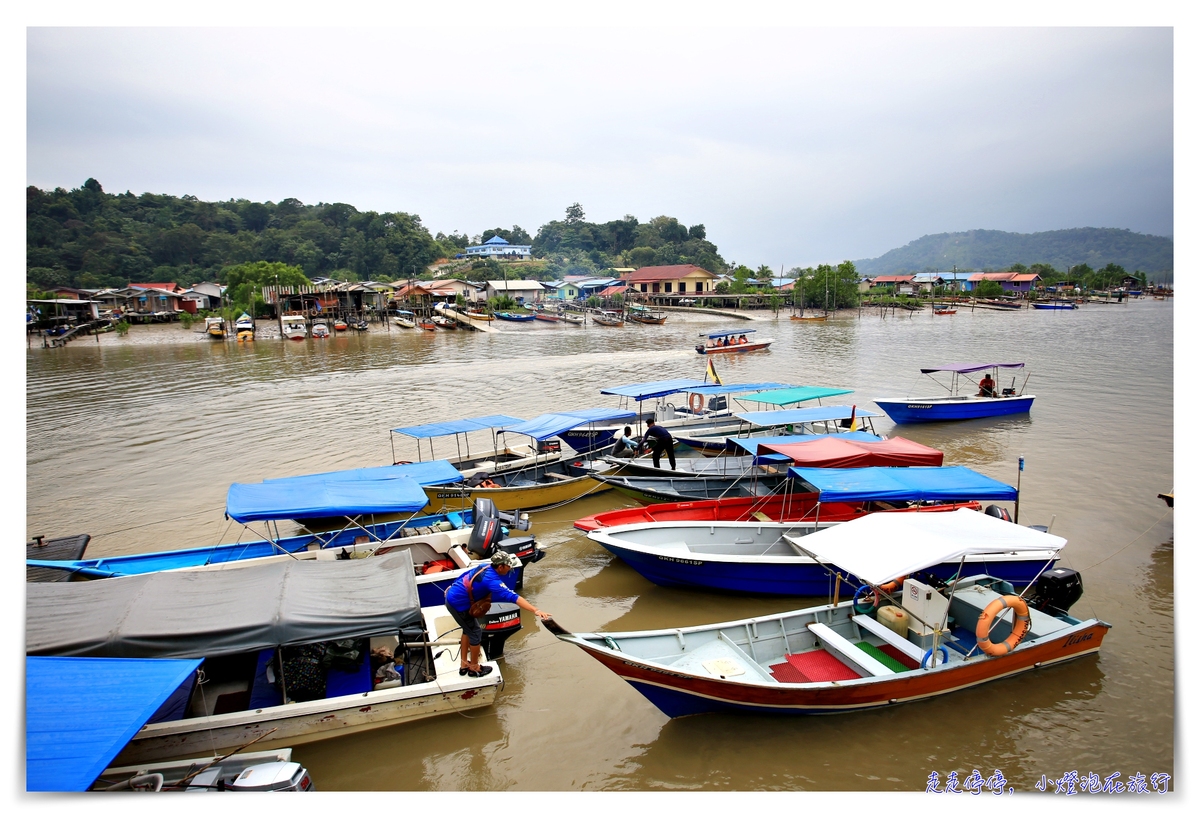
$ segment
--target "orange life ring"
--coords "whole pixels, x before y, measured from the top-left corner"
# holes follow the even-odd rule
[[[1025,600],[1018,596],[1006,595],[989,603],[980,615],[976,629],[976,638],[981,651],[990,656],[1000,656],[1011,652],[1029,631],[1030,625],[1029,611]],[[1012,631],[1008,638],[998,644],[990,642],[989,633],[995,618],[1006,608],[1012,608],[1014,615]]]
[[[408,465],[412,464],[412,461],[400,460],[396,461],[395,461],[394,465]]]
[[[691,393],[689,397],[689,406],[693,414],[699,414],[703,408],[704,400],[704,396],[699,393]]]
[[[892,581],[879,586],[879,589],[884,592],[890,594],[902,588],[904,582],[907,577],[902,576]]]

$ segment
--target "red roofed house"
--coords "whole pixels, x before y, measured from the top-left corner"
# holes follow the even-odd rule
[[[712,293],[715,286],[716,275],[694,264],[645,267],[638,269],[622,278],[628,283],[633,291],[639,294],[678,297],[693,293],[697,294]]]
[[[1028,293],[1041,280],[1039,275],[1031,273],[1019,273],[1010,271],[991,273],[979,272],[970,274],[967,283],[967,289],[970,291],[975,289],[981,281],[987,280],[999,282],[1005,292],[1015,292]]]
[[[915,274],[901,275],[878,276],[873,279],[871,283],[871,288],[880,287],[894,287],[896,293],[903,293],[914,294],[920,286],[915,283]]]

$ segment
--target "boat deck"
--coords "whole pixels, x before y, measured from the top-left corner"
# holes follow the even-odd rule
[[[82,559],[90,539],[90,535],[83,534],[67,537],[47,539],[42,536],[27,542],[26,560],[41,560],[72,561]],[[53,569],[27,566],[27,582],[47,582],[68,580],[71,576],[70,572]]]

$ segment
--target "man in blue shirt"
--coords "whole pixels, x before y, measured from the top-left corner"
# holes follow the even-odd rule
[[[490,595],[490,601],[515,603],[519,608],[530,611],[543,620],[550,618],[550,614],[543,612],[515,593],[505,584],[504,579],[511,571],[522,566],[519,558],[504,551],[497,551],[491,558],[491,566],[473,567],[458,578],[446,592],[446,606],[451,615],[462,628],[460,660],[460,675],[482,677],[493,671],[492,665],[481,666],[479,661],[481,652],[482,622],[468,612],[472,604]]]
[[[649,441],[652,447],[651,451],[654,467],[659,469],[661,456],[664,452],[667,454],[671,469],[676,471],[676,460],[674,450],[674,441],[670,433],[651,418],[647,423],[647,429],[643,439]]]
[[[633,458],[637,455],[638,443],[631,438],[632,431],[630,427],[626,425],[622,434],[618,435],[612,453],[614,457],[629,458]]]

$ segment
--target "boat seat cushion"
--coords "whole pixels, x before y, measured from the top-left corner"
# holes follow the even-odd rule
[[[372,688],[371,663],[364,657],[357,670],[350,672],[331,667],[327,672],[326,679],[326,698],[369,692]]]

